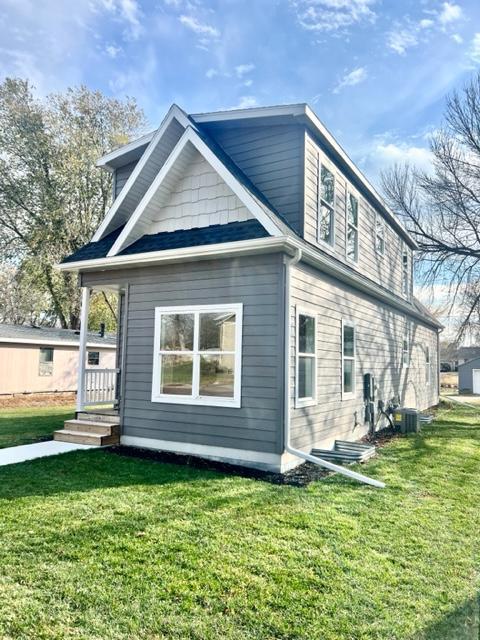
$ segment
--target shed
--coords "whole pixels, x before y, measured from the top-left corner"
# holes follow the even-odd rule
[[[459,365],[458,370],[459,379],[458,386],[460,393],[469,393],[480,394],[480,356],[477,357]]]

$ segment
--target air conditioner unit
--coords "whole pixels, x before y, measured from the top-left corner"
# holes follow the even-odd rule
[[[394,425],[400,428],[402,434],[411,433],[418,433],[420,429],[420,421],[419,417],[420,415],[418,410],[413,408],[397,408],[394,413]]]

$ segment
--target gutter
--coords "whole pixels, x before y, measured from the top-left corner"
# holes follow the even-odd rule
[[[341,474],[362,483],[378,488],[385,488],[385,483],[368,477],[341,466],[332,463],[316,456],[311,455],[293,447],[290,442],[291,406],[290,379],[290,351],[291,337],[290,302],[291,298],[290,289],[290,268],[298,263],[302,258],[302,249],[297,249],[296,255],[286,261],[285,270],[285,343],[284,347],[285,361],[284,365],[285,385],[284,428],[284,450],[299,458],[313,463],[330,470]]]

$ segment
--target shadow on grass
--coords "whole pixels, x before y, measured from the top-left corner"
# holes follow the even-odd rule
[[[411,640],[478,640],[480,637],[480,610],[479,593],[477,595],[463,603],[452,612],[439,621],[428,627],[412,637]]]
[[[51,439],[54,431],[63,428],[63,424],[65,420],[71,418],[73,414],[72,408],[66,407],[67,408],[45,409],[40,410],[37,408],[23,409],[14,411],[6,410],[0,412],[0,448],[15,446]]]

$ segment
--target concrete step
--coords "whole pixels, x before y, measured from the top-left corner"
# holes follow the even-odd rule
[[[113,435],[118,435],[120,430],[119,428],[119,424],[108,423],[104,422],[97,422],[74,419],[65,421],[64,425],[64,429],[71,431],[75,431],[108,436]]]
[[[100,413],[90,412],[86,412],[82,411],[77,413],[76,419],[84,421],[101,423],[114,424],[119,424],[119,418],[118,413],[106,413],[98,412]]]
[[[101,446],[111,445],[119,443],[119,435],[105,435],[88,432],[75,431],[64,429],[63,430],[55,431],[53,435],[55,440],[58,441],[80,444],[85,444]]]

